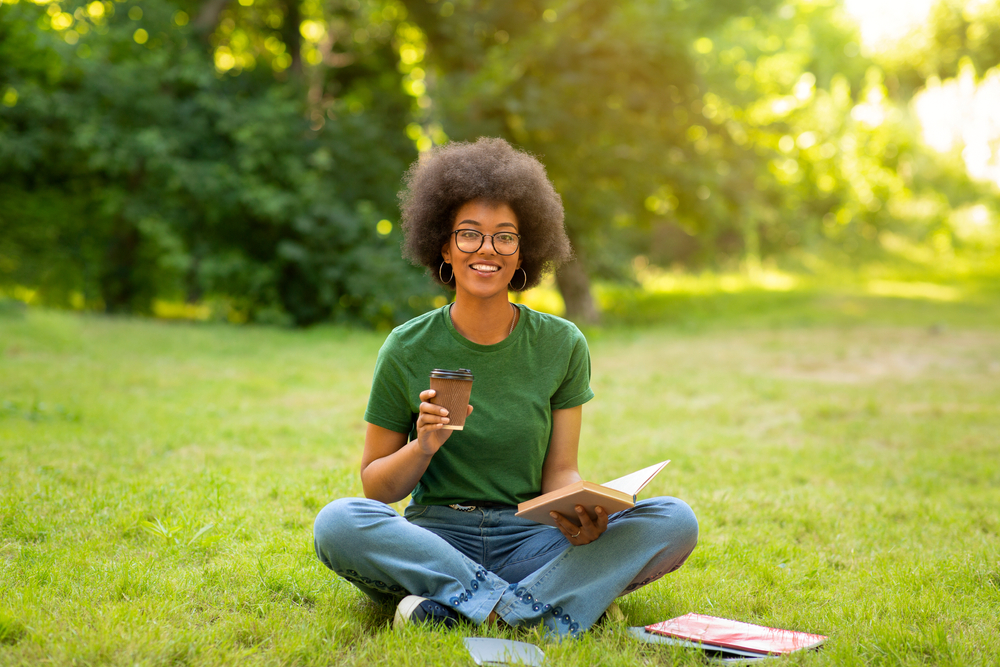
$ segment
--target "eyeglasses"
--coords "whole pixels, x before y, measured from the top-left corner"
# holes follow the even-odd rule
[[[484,234],[476,230],[468,229],[459,229],[451,233],[455,235],[458,249],[466,253],[473,253],[478,251],[482,246],[486,237],[490,237],[494,250],[501,255],[512,255],[518,250],[520,235],[512,232],[499,232],[495,234]]]

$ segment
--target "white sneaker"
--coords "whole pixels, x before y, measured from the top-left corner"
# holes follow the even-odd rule
[[[443,624],[447,629],[457,626],[460,619],[458,614],[453,610],[426,598],[414,595],[410,595],[402,599],[397,606],[392,626],[397,629],[407,624]]]

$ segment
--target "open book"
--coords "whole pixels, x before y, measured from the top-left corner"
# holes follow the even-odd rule
[[[601,485],[585,481],[577,482],[519,504],[516,516],[553,526],[557,525],[549,512],[556,511],[570,521],[579,525],[575,508],[578,504],[585,507],[592,520],[596,521],[595,506],[601,506],[609,515],[634,506],[637,494],[668,464],[668,460],[605,483]]]
[[[698,614],[690,613],[682,616],[643,627],[630,628],[630,632],[639,639],[649,642],[670,644],[698,648],[721,657],[757,658],[815,648],[824,643],[827,637],[822,635],[773,628],[732,620]]]

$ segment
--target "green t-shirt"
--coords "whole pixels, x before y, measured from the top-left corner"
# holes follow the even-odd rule
[[[365,421],[415,438],[415,425],[420,403],[419,393],[429,388],[432,369],[471,369],[474,379],[470,401],[474,408],[462,431],[455,431],[433,458],[411,495],[416,503],[438,505],[469,501],[492,501],[515,505],[540,494],[542,470],[551,437],[552,411],[580,406],[595,396],[590,387],[590,357],[585,337],[572,322],[519,305],[520,319],[511,335],[495,345],[480,345],[467,340],[456,331],[450,318],[450,305],[417,317],[391,331],[378,354]]]

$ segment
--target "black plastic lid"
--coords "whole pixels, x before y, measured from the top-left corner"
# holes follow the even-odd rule
[[[448,369],[434,369],[430,375],[431,378],[442,379],[448,379],[472,381],[474,378],[472,372],[468,369],[446,370]]]

